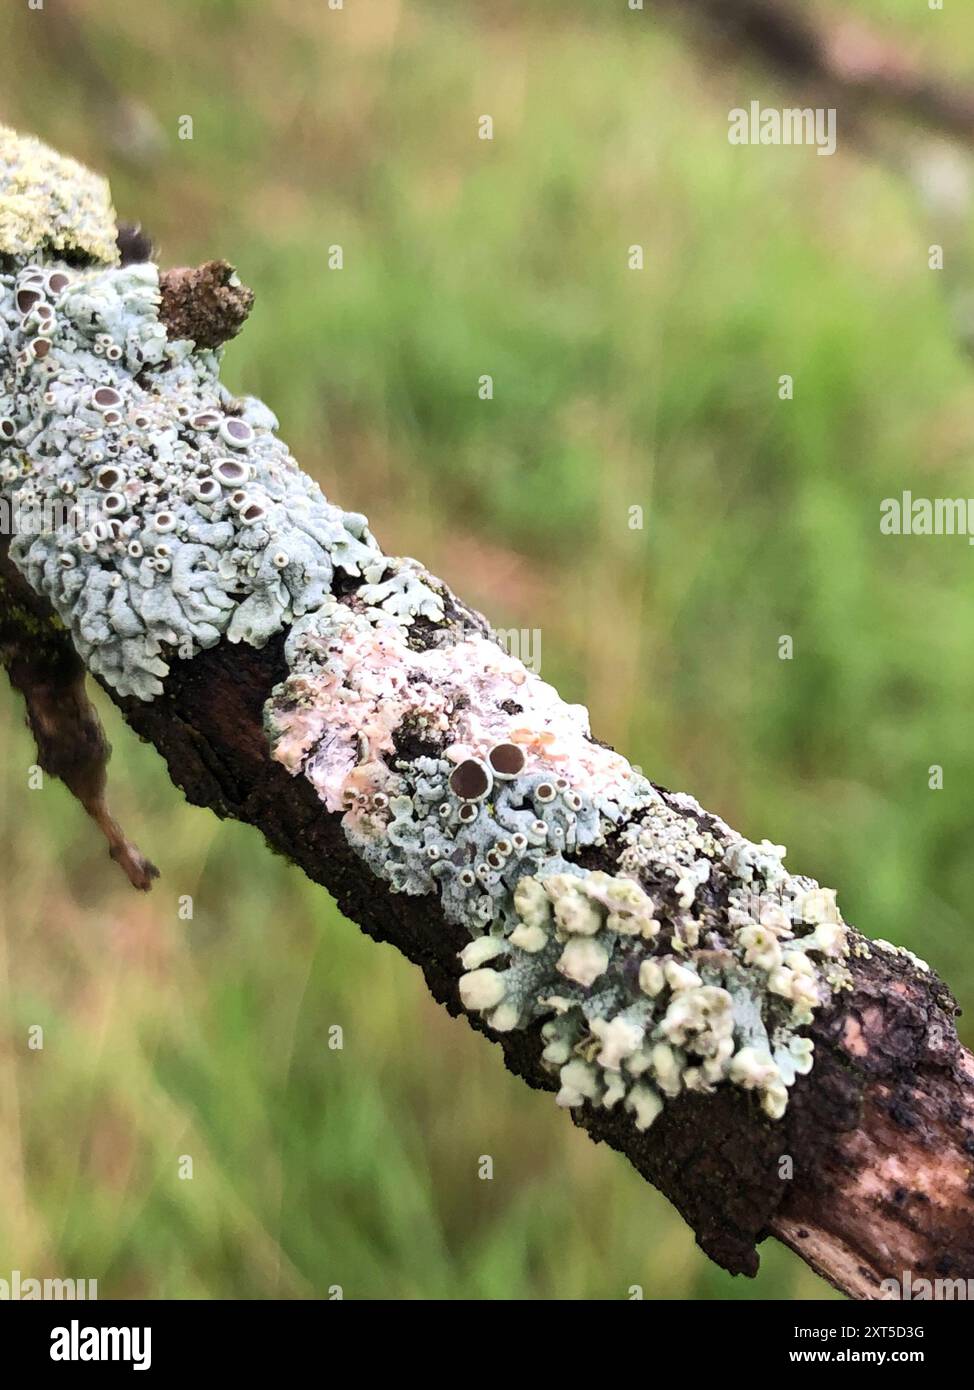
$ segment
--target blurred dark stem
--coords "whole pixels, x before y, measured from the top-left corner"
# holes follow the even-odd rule
[[[86,671],[67,634],[46,603],[34,594],[9,558],[9,537],[0,537],[0,659],[12,686],[24,696],[27,721],[36,742],[39,766],[44,773],[63,781],[101,830],[108,842],[110,857],[122,867],[133,886],[145,892],[159,872],[127,837],[111,814],[106,800],[107,768],[111,750],[97,714],[86,694]]]
[[[865,116],[876,112],[900,116],[967,142],[974,142],[974,90],[944,75],[925,71],[910,61],[899,44],[860,23],[837,14],[831,21],[789,0],[656,0],[657,11],[690,26],[698,40],[709,47],[755,59],[789,86],[806,88],[819,102],[836,108],[846,130],[855,130]]]

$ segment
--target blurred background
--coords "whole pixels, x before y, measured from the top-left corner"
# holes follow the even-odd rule
[[[335,501],[368,514],[387,551],[417,555],[502,628],[541,628],[543,677],[591,708],[593,727],[661,783],[688,791],[749,836],[787,843],[790,866],[837,888],[847,919],[930,960],[969,1011],[974,999],[970,850],[974,816],[974,555],[963,537],[881,536],[883,497],[973,495],[974,379],[967,320],[973,288],[966,142],[907,110],[839,119],[838,153],[728,145],[729,109],[804,104],[807,90],[742,47],[680,26],[669,10],[548,0],[347,0],[339,11],[318,0],[47,1],[41,12],[6,3],[0,117],[108,173],[120,216],[144,222],[167,266],[227,256],[258,296],[250,324],[226,353],[227,383],[271,402],[292,449]],[[29,789],[33,753],[18,697],[0,689],[0,1274],[97,1278],[102,1297],[323,1298],[337,1284],[348,1298],[627,1298],[755,1299],[835,1296],[792,1255],[768,1241],[756,1280],[730,1279],[705,1259],[677,1214],[615,1154],[592,1146],[553,1105],[504,1073],[499,1053],[433,1006],[414,967],[366,938],[252,832],[185,805],[156,757],[99,700],[114,744],[113,809],[164,875],[147,898],[134,894],[60,784]],[[843,22],[863,18],[911,61],[961,80],[974,43],[974,13],[892,0],[842,0]],[[929,244],[945,244],[947,269],[928,269]],[[870,59],[854,32],[834,52]],[[794,400],[778,399],[781,375],[794,376]],[[494,1180],[478,1179],[480,1155],[493,1157]],[[44,1027],[43,1051],[26,1046],[32,1025]],[[493,140],[477,138],[481,115],[493,117]],[[326,268],[332,245],[343,247],[342,271]]]

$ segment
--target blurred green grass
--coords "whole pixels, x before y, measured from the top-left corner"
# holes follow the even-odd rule
[[[419,555],[502,627],[542,628],[544,676],[592,708],[593,726],[661,782],[689,790],[748,835],[786,841],[791,865],[837,887],[848,918],[929,958],[969,1009],[974,993],[970,931],[972,558],[962,539],[880,538],[879,501],[908,487],[928,496],[969,496],[974,376],[954,341],[939,278],[926,268],[930,231],[907,184],[841,143],[835,158],[727,146],[726,111],[754,97],[775,104],[774,84],[742,67],[708,73],[676,36],[626,8],[598,20],[583,6],[371,3],[334,12],[311,0],[169,0],[154,8],[101,0],[9,15],[1,116],[109,172],[121,215],[144,220],[168,265],[227,255],[259,296],[249,327],[227,353],[227,381],[270,401],[295,452],[342,505],[367,511],[388,549]],[[831,1292],[796,1259],[769,1242],[756,1281],[731,1280],[705,1260],[677,1215],[614,1154],[593,1148],[552,1105],[506,1076],[497,1053],[431,1005],[416,970],[366,939],[252,833],[182,805],[159,761],[104,708],[116,750],[112,779],[117,813],[165,874],[148,899],[134,897],[62,787],[27,790],[33,755],[17,699],[0,693],[0,833],[7,879],[0,900],[0,1269],[98,1278],[103,1297],[319,1297],[470,1298],[622,1298],[637,1283],[649,1298],[827,1298]],[[935,15],[925,29],[902,0],[849,7],[893,24],[933,60],[949,65],[974,37],[974,15]],[[494,115],[494,141],[475,139],[480,114]],[[795,376],[795,401],[777,400],[780,374]],[[28,1027],[44,1026],[44,1051],[26,1049]],[[944,790],[927,790],[930,764],[944,765]],[[645,247],[645,270],[626,268],[631,244]],[[343,245],[344,270],[325,269],[330,245]],[[794,660],[777,660],[782,633],[794,637]],[[481,374],[494,376],[494,400],[477,398]],[[494,1157],[494,1181],[477,1178],[482,1154]],[[628,529],[630,506],[645,508],[645,529]],[[175,138],[184,114],[194,117],[194,140]],[[180,895],[194,897],[193,921],[178,918]],[[193,1181],[177,1177],[182,1154],[194,1157]],[[328,1048],[330,1026],[344,1029],[343,1051]]]

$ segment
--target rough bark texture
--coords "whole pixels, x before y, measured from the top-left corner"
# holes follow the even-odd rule
[[[160,275],[161,316],[168,325],[173,338],[193,339],[199,347],[215,348],[237,335],[248,315],[253,303],[253,292],[238,281],[233,267],[223,260],[214,260],[195,268],[174,268]]]
[[[910,961],[874,947],[871,959],[854,967],[855,989],[842,1008],[821,1016],[812,1030],[816,1040],[816,1065],[802,1087],[793,1118],[801,1130],[819,1128],[824,1139],[817,1161],[797,1180],[772,1224],[773,1231],[820,1273],[856,1298],[882,1297],[881,1281],[892,1278],[901,1283],[907,1270],[916,1278],[970,1279],[974,1265],[974,1057],[959,1045],[953,1023],[955,1004],[936,976],[919,973]]]
[[[641,1134],[623,1109],[573,1112],[574,1121],[627,1157],[683,1213],[706,1253],[732,1273],[754,1274],[757,1242],[774,1232],[827,1278],[855,1297],[875,1297],[881,1280],[904,1274],[974,1277],[974,1064],[956,1040],[954,1003],[940,982],[905,957],[877,948],[852,960],[854,988],[815,1018],[816,1065],[794,1087],[784,1119],[774,1122],[764,1116],[754,1095],[731,1085],[669,1101],[653,1127]],[[444,919],[436,898],[390,894],[349,846],[337,815],[326,812],[310,782],[271,760],[262,724],[263,703],[286,672],[281,634],[260,650],[224,642],[186,661],[174,661],[162,695],[148,703],[113,696],[130,726],[162,752],[172,778],[191,802],[256,826],[270,845],[330,891],[345,914],[376,940],[389,941],[421,968],[432,995],[453,1014],[460,1013],[457,954],[469,938]],[[113,853],[133,875],[120,843],[138,855],[108,816],[103,797],[107,744],[81,691],[79,662],[66,635],[0,548],[0,654],[15,686],[24,693],[45,766],[68,784],[105,831]],[[226,263],[163,276],[163,315],[171,333],[216,345],[240,329],[250,293],[230,283]],[[541,1065],[538,1026],[495,1036],[509,1069],[537,1089],[553,1090],[557,1082]],[[77,748],[79,723],[84,729],[82,766],[65,753],[65,743]]]

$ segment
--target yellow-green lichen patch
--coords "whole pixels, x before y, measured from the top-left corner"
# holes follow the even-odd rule
[[[21,136],[9,127],[0,127],[0,253],[22,259],[41,251],[59,252],[69,257],[79,254],[99,263],[117,264],[116,223],[108,182],[70,158],[59,155],[32,137]]]

